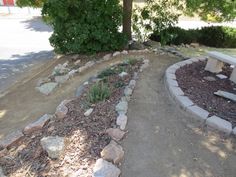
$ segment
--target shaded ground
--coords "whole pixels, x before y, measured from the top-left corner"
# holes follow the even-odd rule
[[[213,73],[204,70],[205,66],[206,66],[206,62],[197,62],[199,63],[194,63],[190,65],[186,65],[177,70],[176,74],[179,85],[186,95],[196,104],[210,113],[210,116],[216,115],[232,123],[234,129],[236,125],[236,103],[225,98],[214,95],[214,92],[217,92],[219,90],[226,91],[231,93],[236,94],[236,86],[233,82],[228,79],[220,79]],[[232,72],[232,68],[227,64],[223,69],[223,71],[219,74],[225,74],[229,79]],[[209,81],[203,78],[211,76],[216,81]]]
[[[173,102],[165,88],[163,77],[165,69],[171,64],[177,62],[174,58],[170,59],[166,57],[149,56],[152,58],[150,66],[142,75],[139,81],[129,106],[128,117],[128,127],[129,133],[123,144],[126,153],[124,163],[122,167],[122,177],[235,177],[236,171],[235,164],[236,160],[235,143],[234,138],[230,138],[224,139],[223,135],[205,130],[205,127],[194,121],[191,116],[181,111],[177,104]]]

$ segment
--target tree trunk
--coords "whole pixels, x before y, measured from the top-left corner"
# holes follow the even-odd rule
[[[126,35],[130,41],[132,38],[131,26],[132,10],[132,6],[133,0],[123,0],[123,33],[126,34]]]

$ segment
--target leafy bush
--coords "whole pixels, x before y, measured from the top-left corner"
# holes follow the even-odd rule
[[[67,1],[63,0],[47,0],[44,5],[42,11],[43,16],[52,26],[54,30],[53,34],[50,38],[50,42],[55,49],[56,52],[63,53],[94,53],[100,51],[105,51],[118,50],[122,48],[126,43],[126,39],[122,33],[118,32],[118,28],[121,24],[122,16],[122,10],[118,0],[74,0]]]
[[[166,41],[166,44],[173,44],[177,45],[184,44],[189,44],[195,42],[197,42],[204,45],[214,47],[219,47],[226,48],[224,47],[232,48],[236,47],[236,30],[235,28],[216,26],[212,26],[208,27],[204,27],[200,29],[193,29],[187,30],[177,27],[171,27],[164,30],[161,33],[156,31],[151,35],[150,39],[160,42],[163,35]]]
[[[105,99],[109,98],[111,94],[110,91],[109,87],[105,84],[103,82],[99,82],[92,86],[93,87],[89,90],[88,97],[88,101],[91,103],[95,103],[100,101],[104,101]]]

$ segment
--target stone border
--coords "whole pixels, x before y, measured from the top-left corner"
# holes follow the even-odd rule
[[[197,58],[193,58],[186,60],[182,61],[172,65],[172,66],[168,67],[165,73],[165,84],[170,93],[171,97],[178,103],[183,110],[194,115],[195,118],[199,121],[207,125],[208,126],[223,132],[228,135],[232,134],[236,135],[236,127],[233,128],[231,123],[230,122],[223,119],[214,115],[214,116],[209,117],[209,112],[201,108],[195,104],[187,97],[179,86],[179,85],[176,79],[176,74],[175,74],[178,69],[186,65],[191,64],[195,62],[204,61],[208,59],[205,57],[195,57]]]

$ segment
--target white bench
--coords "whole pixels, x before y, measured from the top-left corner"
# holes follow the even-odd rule
[[[218,73],[222,71],[222,67],[224,66],[224,63],[227,63],[234,66],[233,72],[231,73],[230,80],[236,83],[236,58],[228,55],[226,55],[222,53],[214,51],[210,51],[212,52],[207,52],[207,53],[209,57],[206,65],[205,70],[209,71],[213,73]]]

